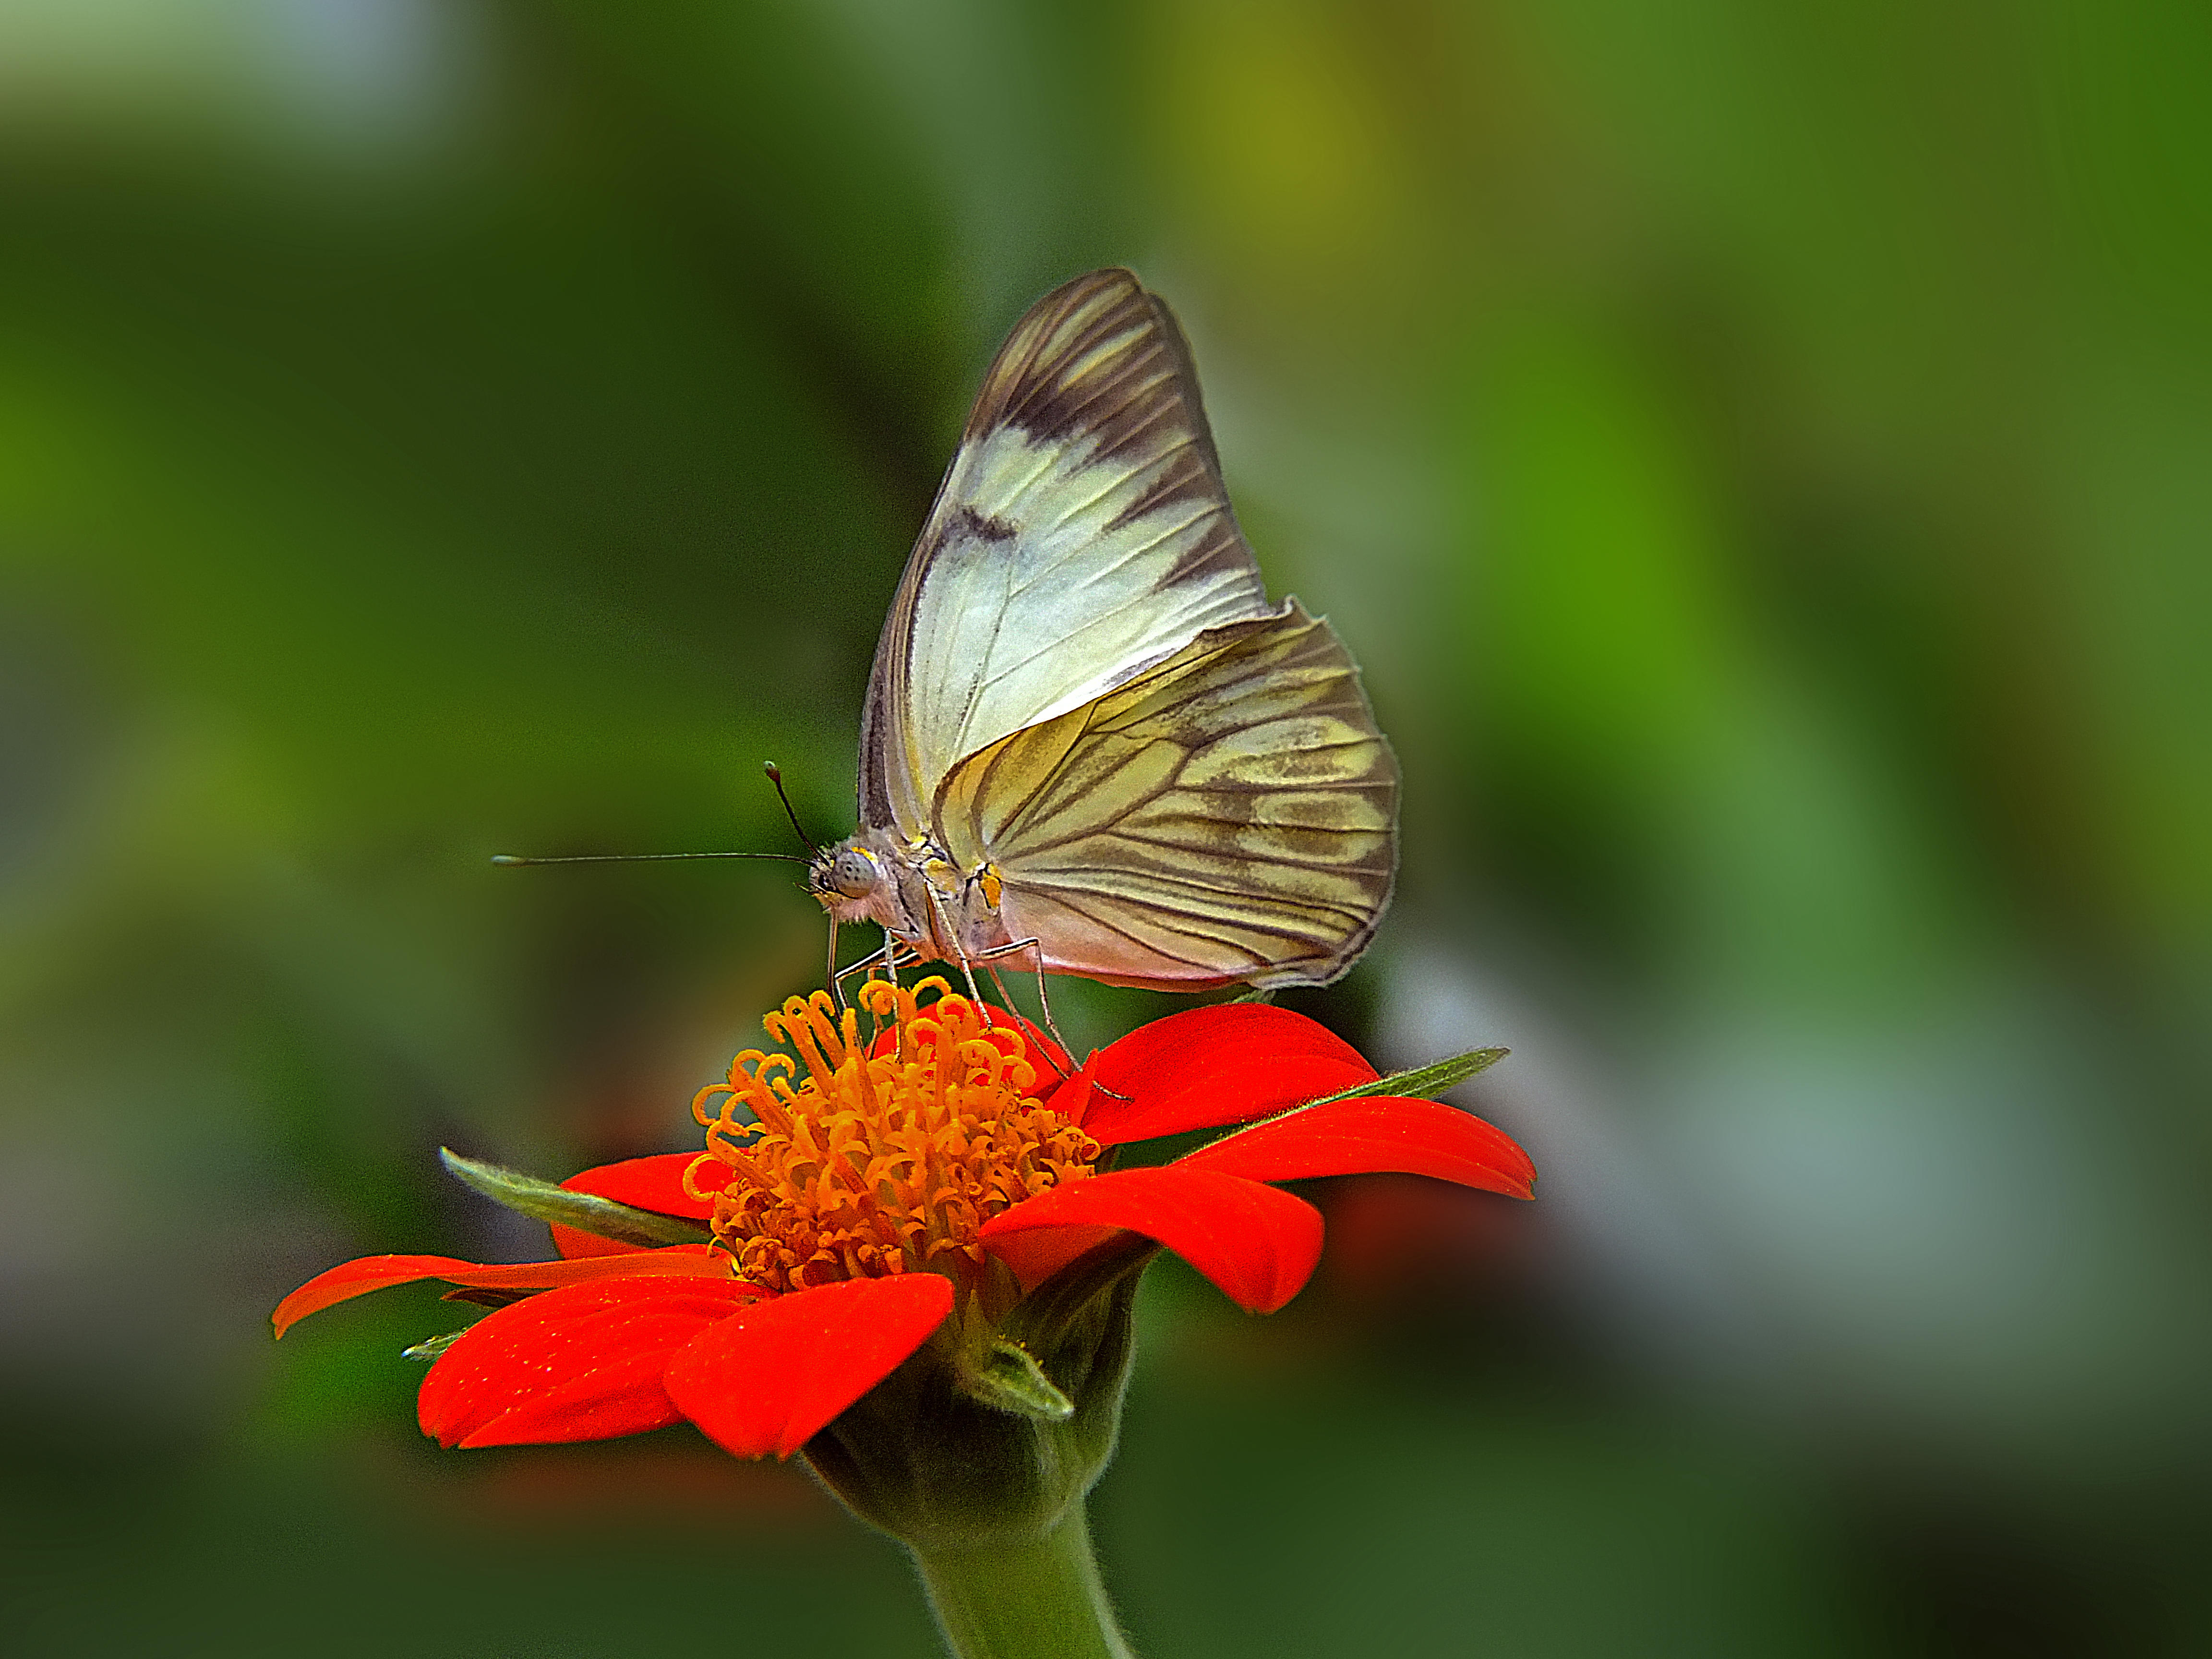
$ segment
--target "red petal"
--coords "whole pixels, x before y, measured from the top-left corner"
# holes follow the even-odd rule
[[[680,1420],[659,1380],[669,1355],[763,1291],[740,1280],[624,1279],[569,1286],[496,1310],[465,1332],[434,1364],[419,1393],[418,1414],[423,1431],[447,1447],[590,1440],[641,1432]]]
[[[701,1150],[642,1157],[586,1170],[560,1183],[564,1188],[596,1195],[657,1213],[702,1221],[712,1218],[713,1201],[692,1198],[684,1187],[684,1172],[704,1152]]]
[[[1240,1130],[1187,1156],[1170,1167],[1212,1169],[1266,1182],[1331,1175],[1392,1171],[1426,1176],[1521,1198],[1533,1198],[1534,1167],[1526,1152],[1500,1130],[1477,1116],[1432,1101],[1395,1097],[1368,1097],[1309,1106]]]
[[[660,1214],[703,1221],[712,1218],[713,1201],[694,1199],[684,1189],[684,1173],[701,1155],[699,1152],[647,1156],[589,1169],[560,1183],[564,1188],[596,1195]],[[637,1247],[556,1224],[550,1227],[555,1247],[564,1258],[633,1252]]]
[[[1144,1025],[1093,1056],[1097,1086],[1082,1125],[1104,1146],[1245,1121],[1376,1079],[1377,1073],[1353,1048],[1317,1023],[1286,1010],[1262,1004],[1231,1004],[1187,1011]]]
[[[278,1338],[301,1318],[337,1303],[384,1287],[430,1277],[477,1288],[550,1289],[600,1278],[675,1275],[728,1278],[727,1260],[708,1258],[706,1246],[679,1245],[572,1261],[486,1266],[437,1255],[387,1255],[356,1259],[317,1276],[284,1298],[271,1316]]]
[[[985,1241],[1036,1228],[1119,1226],[1154,1239],[1185,1260],[1249,1312],[1273,1312],[1288,1302],[1305,1284],[1320,1256],[1323,1229],[1319,1212],[1292,1194],[1237,1176],[1180,1164],[1115,1172],[1060,1185],[1003,1212],[983,1226],[979,1236]]]
[[[933,1273],[915,1273],[888,1278],[848,1280],[755,1304],[697,1337],[671,1360],[663,1376],[667,1393],[682,1413],[734,1455],[787,1457],[915,1351],[949,1316],[954,1298],[951,1280]]]
[[[1095,1068],[1098,1057],[1096,1052],[1067,1078],[1048,1087],[1041,1086],[1037,1097],[1041,1103],[1048,1104],[1064,1119],[1081,1126],[1085,1121],[1094,1098]]]

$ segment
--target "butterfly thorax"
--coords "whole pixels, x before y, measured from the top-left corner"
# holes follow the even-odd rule
[[[1008,942],[997,912],[1002,889],[998,871],[988,862],[966,871],[926,838],[908,839],[892,830],[865,826],[857,834],[818,852],[807,871],[806,886],[836,924],[866,922],[882,927],[900,943],[927,958],[951,961],[971,960]]]

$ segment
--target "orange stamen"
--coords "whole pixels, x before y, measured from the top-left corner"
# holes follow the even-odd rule
[[[789,1000],[763,1024],[800,1057],[750,1049],[738,1054],[725,1081],[699,1091],[693,1113],[706,1130],[707,1150],[685,1171],[685,1190],[714,1204],[713,1231],[743,1277],[778,1292],[846,1279],[933,1269],[959,1279],[980,1272],[986,1259],[975,1233],[992,1216],[1050,1187],[1089,1176],[1101,1149],[1089,1136],[1033,1097],[1039,1077],[1021,1034],[1003,1022],[987,1025],[978,1006],[933,977],[909,988],[873,980],[859,994],[869,1014],[896,1033],[893,1051],[871,1058],[854,1009],[838,1010],[826,992]]]

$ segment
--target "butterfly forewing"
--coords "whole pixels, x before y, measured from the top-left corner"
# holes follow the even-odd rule
[[[964,867],[991,860],[1003,881],[1002,920],[1011,938],[1040,939],[1046,968],[1116,982],[1188,988],[1242,980],[1261,987],[1322,983],[1336,977],[1364,946],[1389,898],[1395,870],[1396,764],[1374,723],[1352,660],[1330,629],[1292,603],[1260,620],[1208,632],[1172,659],[1089,705],[1012,735],[967,761],[945,781],[933,815],[943,846]]]
[[[878,647],[863,723],[860,798],[863,822],[915,836],[928,831],[930,805],[944,779],[962,762],[1013,733],[1074,711],[1179,653],[1206,629],[1270,615],[1263,581],[1228,504],[1186,349],[1171,316],[1128,272],[1115,269],[1079,278],[1039,302],[1022,320],[994,362],[930,517],[910,558]]]

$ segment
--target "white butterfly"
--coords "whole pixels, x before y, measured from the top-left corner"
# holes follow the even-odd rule
[[[878,966],[935,958],[973,970],[1000,963],[1150,988],[1194,990],[1240,981],[1267,988],[1329,982],[1364,950],[1389,898],[1395,874],[1397,770],[1342,643],[1292,599],[1273,607],[1227,499],[1187,346],[1166,305],[1117,268],[1084,276],[1045,296],[1018,322],[992,365],[892,604],[874,661],[860,739],[858,834],[816,856],[806,884],[836,923],[871,921],[888,934]]]

